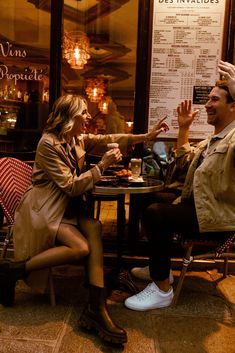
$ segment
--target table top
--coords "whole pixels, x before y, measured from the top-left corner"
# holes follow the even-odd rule
[[[164,187],[164,183],[163,181],[152,178],[146,177],[148,178],[144,178],[144,182],[139,184],[133,184],[127,183],[125,186],[125,183],[117,183],[115,186],[115,182],[113,185],[107,184],[95,185],[93,192],[97,193],[98,194],[107,194],[105,195],[114,194],[134,194],[147,193],[159,191],[163,189]]]

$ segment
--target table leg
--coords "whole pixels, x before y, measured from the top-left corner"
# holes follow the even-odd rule
[[[126,224],[125,215],[125,194],[120,194],[119,196],[118,194],[117,209],[117,267],[120,269],[122,266],[123,258],[122,260],[123,250],[123,241],[125,233],[125,222]]]
[[[132,254],[135,253],[136,248],[138,243],[140,228],[139,230],[140,224],[139,226],[140,218],[140,206],[141,200],[140,195],[136,194],[132,194],[131,196],[130,194],[129,216],[128,229],[128,248]]]

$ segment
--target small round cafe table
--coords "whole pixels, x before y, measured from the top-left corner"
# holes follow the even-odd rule
[[[165,187],[163,181],[159,180],[153,178],[145,177],[142,182],[138,183],[139,182],[117,182],[112,178],[102,181],[95,186],[93,192],[97,194],[104,195],[119,195],[117,202],[117,265],[119,269],[122,266],[123,242],[125,228],[125,218],[123,212],[125,205],[125,195],[128,194],[132,195],[135,194],[137,195],[150,193],[160,191]],[[134,220],[130,220],[130,214],[133,218],[135,211],[129,213],[129,223]]]

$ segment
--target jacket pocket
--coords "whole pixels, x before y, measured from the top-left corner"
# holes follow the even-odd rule
[[[224,154],[227,153],[229,146],[228,148],[228,144],[223,144],[216,146],[214,149],[213,148],[209,154],[210,155],[212,155],[216,153],[220,154]]]

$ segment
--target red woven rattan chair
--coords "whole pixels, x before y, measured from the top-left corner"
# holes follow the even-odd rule
[[[32,169],[29,165],[17,159],[13,158],[6,158],[0,158],[0,205],[2,206],[3,212],[7,222],[8,227],[8,231],[4,242],[1,256],[3,259],[6,255],[7,250],[12,234],[12,228],[14,224],[14,214],[22,196],[31,183]]]
[[[14,222],[14,214],[17,207],[23,195],[26,190],[31,184],[32,171],[32,167],[22,161],[15,158],[7,157],[0,159],[0,204],[3,210],[4,215],[7,221],[8,229],[3,245],[2,253],[1,254],[1,258],[6,258],[7,249],[11,241]],[[51,305],[55,306],[55,299],[54,288],[52,280],[52,276],[50,274],[49,279],[49,283],[50,297]]]

